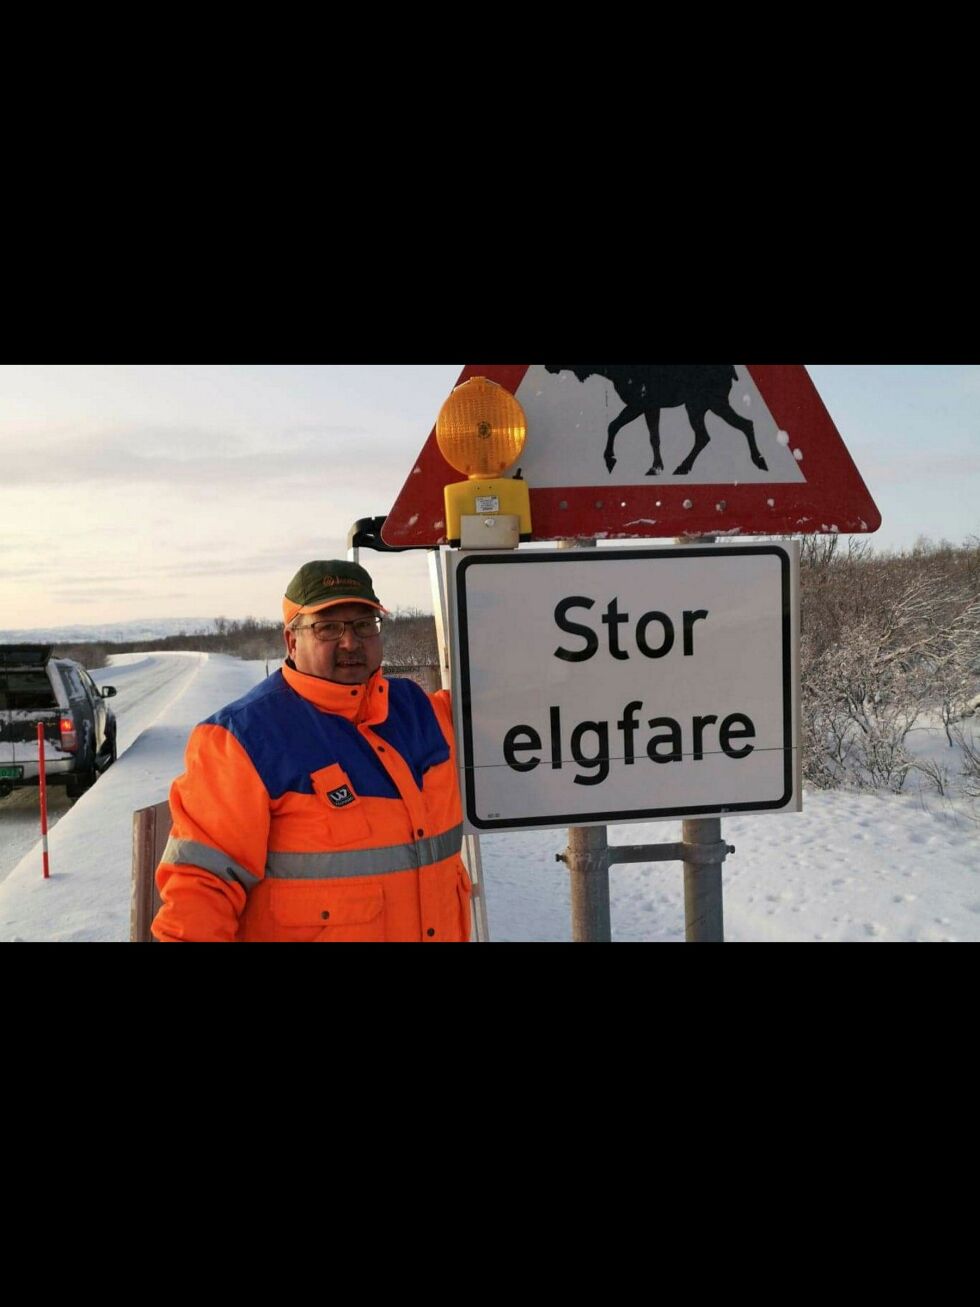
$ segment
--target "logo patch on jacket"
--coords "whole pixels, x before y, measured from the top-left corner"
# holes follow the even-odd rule
[[[349,786],[344,785],[335,789],[327,791],[327,798],[334,807],[341,808],[355,801],[355,797]]]

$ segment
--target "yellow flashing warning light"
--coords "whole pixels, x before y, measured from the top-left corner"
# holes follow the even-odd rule
[[[525,481],[501,476],[519,459],[526,441],[527,425],[523,408],[512,393],[487,378],[478,376],[470,379],[454,389],[441,408],[436,425],[437,444],[447,462],[470,480],[445,486],[446,530],[451,544],[460,540],[460,516],[466,514],[510,514],[518,517],[520,536],[529,539],[531,528],[528,488]]]
[[[458,471],[472,477],[498,477],[516,462],[524,447],[527,429],[525,413],[513,394],[494,381],[477,376],[456,387],[442,406],[436,424],[436,440],[444,458]]]

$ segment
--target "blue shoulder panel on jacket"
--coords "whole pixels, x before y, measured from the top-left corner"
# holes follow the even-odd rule
[[[290,688],[278,671],[244,696],[213,714],[205,723],[219,725],[234,735],[249,756],[272,799],[288,792],[313,794],[311,773],[335,762],[343,767],[357,795],[397,799],[398,791],[380,763],[372,747],[349,721],[320,711]],[[406,759],[419,786],[425,769],[450,755],[427,695],[411,681],[391,681],[388,719],[374,729]]]
[[[393,677],[389,682],[389,717],[375,728],[376,733],[393,746],[410,765],[415,783],[421,788],[423,775],[433,765],[447,761],[450,756],[450,751],[428,696],[413,680]]]

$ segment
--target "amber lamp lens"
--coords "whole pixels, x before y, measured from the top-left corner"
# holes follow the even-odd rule
[[[442,407],[436,423],[436,435],[438,446],[446,461],[458,471],[470,477],[493,477],[501,475],[519,458],[526,440],[526,419],[522,407],[513,395],[503,387],[485,377],[474,377],[455,388]]]

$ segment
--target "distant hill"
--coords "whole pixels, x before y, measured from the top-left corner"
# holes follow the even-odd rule
[[[147,641],[181,634],[213,633],[216,629],[214,619],[198,618],[160,618],[93,625],[75,624],[58,627],[14,629],[0,629],[0,643],[79,643]]]
[[[54,656],[75,659],[91,670],[105,665],[109,654],[143,651],[195,651],[230,655],[246,660],[281,660],[284,652],[281,621],[259,621],[254,618],[232,619],[212,618],[163,619],[89,625],[82,624],[53,628],[0,629],[0,644],[44,643],[53,646]],[[412,609],[388,614],[385,619],[384,664],[394,674],[414,675],[417,670],[425,689],[437,689],[439,682],[439,661],[434,618]]]

